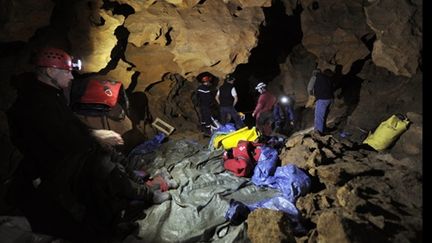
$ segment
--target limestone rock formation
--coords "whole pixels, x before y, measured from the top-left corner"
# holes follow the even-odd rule
[[[289,222],[286,217],[282,212],[275,211],[268,209],[257,209],[248,215],[248,236],[252,242],[256,243],[277,242],[295,242],[294,238],[288,227]]]
[[[321,69],[329,68],[334,70],[335,65],[341,65],[343,74],[348,73],[353,62],[359,59],[366,57],[369,53],[367,46],[362,42],[362,38],[370,34],[371,29],[367,26],[363,8],[363,1],[352,0],[341,2],[337,0],[329,1],[302,1],[303,8],[303,12],[301,16],[302,23],[303,37],[302,43],[308,51],[312,53],[317,57],[318,65]]]
[[[207,140],[198,133],[198,115],[190,97],[199,84],[194,78],[203,71],[209,71],[221,80],[226,74],[234,72],[238,80],[238,91],[241,101],[254,107],[256,94],[248,91],[248,86],[259,78],[269,82],[269,89],[276,94],[290,94],[296,98],[300,129],[309,128],[289,138],[280,155],[282,164],[292,163],[308,172],[314,180],[313,191],[298,200],[296,205],[311,224],[306,236],[294,238],[295,242],[369,242],[361,237],[367,236],[378,242],[419,242],[423,231],[422,210],[423,97],[422,42],[422,1],[416,0],[329,0],[325,1],[309,0],[119,0],[57,1],[39,0],[0,0],[0,139],[4,152],[0,154],[0,161],[5,161],[0,168],[0,178],[5,181],[22,157],[9,139],[6,111],[14,101],[15,91],[10,83],[15,75],[30,70],[29,59],[33,50],[39,46],[51,45],[62,48],[83,59],[84,68],[80,74],[100,73],[109,75],[123,82],[128,91],[131,105],[131,123],[135,131],[124,136],[137,142],[153,136],[156,131],[148,125],[157,117],[175,126],[176,131],[170,138]],[[338,129],[331,135],[321,137],[311,134],[314,110],[302,107],[307,98],[306,86],[316,62],[320,68],[342,69],[334,79],[338,85],[328,124]],[[406,114],[411,122],[410,127],[389,151],[380,152],[370,151],[358,146],[368,133],[391,115],[397,113]],[[264,241],[269,239],[267,234],[259,235],[263,221],[276,240],[293,241],[282,214],[263,209],[249,215],[251,238]],[[295,41],[291,47],[280,52],[266,49],[276,43],[274,34],[291,25],[294,18],[296,27],[296,36],[284,36],[277,41]],[[273,20],[283,22],[270,32],[268,28],[275,12],[287,14]],[[267,40],[268,45],[257,54],[256,50]],[[271,75],[253,76],[269,72],[261,67],[270,68]],[[275,60],[275,66],[259,65]],[[283,5],[285,9],[273,9]],[[273,55],[262,58],[268,52]]]
[[[365,8],[365,13],[367,17],[367,22],[370,27],[376,33],[377,39],[374,44],[372,55],[372,59],[377,66],[383,67],[398,75],[409,77],[414,76],[421,61],[422,39],[422,11],[419,10],[422,5],[421,1],[395,1],[385,0],[383,1],[370,1]]]
[[[192,8],[184,8],[178,9],[165,2],[157,2],[147,8],[142,7],[137,12],[126,19],[125,26],[130,31],[126,56],[129,61],[136,64],[136,70],[142,74],[137,89],[141,89],[159,80],[166,73],[178,73],[189,79],[204,71],[208,71],[218,76],[222,76],[233,71],[236,65],[247,62],[251,49],[257,45],[258,26],[265,19],[259,6],[249,7],[251,4],[232,9],[228,8],[222,1],[207,1]]]
[[[360,148],[345,139],[334,136],[327,136],[323,137],[312,134],[304,134],[290,138],[280,156],[283,164],[294,163],[300,167],[306,169],[312,176],[316,178],[315,191],[298,199],[297,204],[304,216],[310,219],[317,227],[311,227],[307,239],[315,238],[322,242],[365,242],[372,237],[377,242],[391,242],[398,241],[411,242],[416,241],[421,225],[421,215],[419,211],[422,207],[422,188],[421,184],[422,172],[415,167],[422,164],[416,156],[409,156],[402,160],[395,159],[388,151],[377,152]],[[401,134],[401,140],[405,140],[405,146],[422,147],[408,134]],[[317,151],[320,156],[315,156]],[[297,242],[303,242],[300,238]]]
[[[95,2],[92,8],[87,7],[88,3],[84,2],[80,2],[74,6],[77,19],[77,21],[70,30],[68,34],[72,47],[71,53],[81,58],[84,64],[82,72],[98,72],[106,66],[111,59],[110,57],[112,49],[117,45],[117,39],[114,33],[116,28],[124,23],[124,17],[120,15],[113,15],[107,11],[100,9],[101,2]]]
[[[37,29],[50,24],[50,16],[55,4],[49,0],[22,0],[12,1],[2,0],[0,3],[0,41],[4,42],[11,41],[28,41],[35,33]]]

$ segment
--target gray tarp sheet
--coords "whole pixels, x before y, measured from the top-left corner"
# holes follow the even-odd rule
[[[181,141],[171,141],[162,145],[157,153],[156,158],[148,168],[149,174],[160,167],[166,167],[174,179],[179,183],[179,187],[170,191],[173,199],[159,205],[155,205],[145,211],[147,215],[144,219],[139,221],[140,225],[139,236],[146,242],[201,242],[205,241],[224,242],[243,242],[247,241],[244,223],[237,226],[230,225],[224,217],[229,207],[229,200],[233,199],[248,204],[254,203],[278,194],[277,190],[259,188],[252,184],[248,178],[237,177],[224,170],[222,160],[223,150],[215,150],[211,151],[193,141],[183,140]]]

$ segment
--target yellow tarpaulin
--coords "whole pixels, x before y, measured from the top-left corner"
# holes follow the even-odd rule
[[[258,136],[255,126],[250,129],[248,127],[244,127],[244,128],[238,130],[227,134],[216,136],[213,141],[213,145],[216,149],[222,146],[226,150],[237,146],[238,141],[243,140],[250,141],[254,141],[258,138],[259,134]]]

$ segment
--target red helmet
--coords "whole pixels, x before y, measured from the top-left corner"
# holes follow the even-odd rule
[[[68,70],[79,69],[80,69],[81,65],[79,60],[76,61],[78,62],[73,62],[72,57],[64,51],[60,49],[54,48],[48,47],[50,48],[43,48],[38,51],[34,61],[34,64],[40,67],[49,67]]]
[[[212,79],[212,77],[208,75],[206,75],[202,77],[201,80],[203,82],[210,82]]]

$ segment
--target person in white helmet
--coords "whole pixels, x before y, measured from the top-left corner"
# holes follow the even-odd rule
[[[276,97],[272,94],[266,90],[267,85],[263,82],[259,82],[255,88],[260,94],[255,108],[252,115],[256,120],[256,127],[265,135],[271,135],[272,112],[273,108],[277,101]]]

